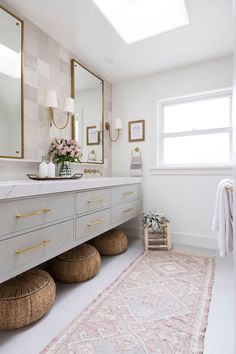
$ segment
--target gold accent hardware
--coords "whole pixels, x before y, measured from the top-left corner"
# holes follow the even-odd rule
[[[109,139],[110,137],[111,142],[117,142],[119,140],[120,134],[121,129],[117,129],[117,138],[113,139],[111,133],[111,126],[109,122],[105,122],[105,129],[108,130],[109,134]]]
[[[228,191],[233,192],[234,191],[234,187],[232,186],[227,186],[224,188]]]
[[[133,191],[127,191],[129,192],[125,192],[121,193],[124,195],[122,196],[130,195],[134,193]]]
[[[139,153],[138,157],[139,155],[141,158],[141,149],[139,147],[135,147],[135,148],[131,150],[131,156],[134,157],[135,153]]]
[[[52,127],[54,125],[57,129],[61,129],[62,130],[66,128],[68,126],[70,117],[71,114],[67,112],[67,114],[66,123],[62,126],[57,125],[56,121],[55,123],[54,112],[54,108],[50,107],[48,107],[49,112],[50,116],[50,127]]]
[[[16,250],[15,253],[18,255],[25,253],[29,251],[33,250],[42,246],[46,246],[49,242],[50,244],[50,240],[44,240],[39,243],[25,248],[24,248]]]
[[[44,209],[36,211],[35,211],[28,213],[19,214],[19,213],[16,214],[16,218],[22,218],[29,217],[37,215],[39,215],[47,213],[51,211],[50,209]]]
[[[88,202],[89,203],[101,202],[104,201],[104,198],[99,197],[97,198],[89,199]]]
[[[131,208],[123,210],[123,213],[127,213],[133,211],[134,209],[135,208]]]
[[[90,227],[98,225],[104,223],[104,219],[101,218],[97,220],[96,221],[87,223],[87,226]]]
[[[84,169],[84,174],[93,174],[91,173],[97,174],[98,173],[101,177],[103,174],[103,170],[97,169]]]

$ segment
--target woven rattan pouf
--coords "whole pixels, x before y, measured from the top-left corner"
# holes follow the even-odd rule
[[[100,268],[101,263],[101,259],[99,254],[95,247],[86,243],[78,246],[73,249],[66,252],[53,259],[50,267],[50,271],[52,275],[58,280],[65,283],[73,283],[82,282],[88,280],[93,277],[97,274]]]
[[[113,229],[109,231],[104,233],[97,237],[89,241],[96,248],[100,254],[100,255],[107,256],[117,255],[122,253],[126,251],[128,247],[128,240],[126,234],[121,230],[117,229]]]
[[[11,330],[24,327],[35,322],[45,315],[52,306],[55,299],[56,289],[54,281],[50,275],[46,271],[38,269],[32,269],[1,284],[0,285],[0,330]]]

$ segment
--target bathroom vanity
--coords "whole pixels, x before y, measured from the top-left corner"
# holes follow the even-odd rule
[[[141,211],[141,178],[119,177],[105,177],[100,178],[63,181],[27,181],[0,182],[0,283],[50,259],[82,243],[139,215]]]

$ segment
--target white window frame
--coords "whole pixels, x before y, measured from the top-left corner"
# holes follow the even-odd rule
[[[152,168],[152,172],[157,169],[163,170],[167,169],[178,170],[201,169],[213,169],[228,168],[228,169],[232,167],[232,88],[225,88],[225,89],[203,92],[197,94],[166,99],[158,101],[157,108],[158,113],[157,120],[157,143],[155,148],[157,149],[156,162],[156,168]],[[212,98],[216,97],[230,97],[230,127],[199,130],[170,133],[163,133],[164,123],[164,117],[163,110],[165,106],[170,105],[174,105],[183,102],[192,102],[206,99]],[[184,165],[176,164],[163,164],[163,154],[164,138],[169,137],[189,136],[193,135],[193,136],[212,133],[216,133],[219,132],[228,132],[230,135],[229,143],[230,145],[230,164],[182,164]]]

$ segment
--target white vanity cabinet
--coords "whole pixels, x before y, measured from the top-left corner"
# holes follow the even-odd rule
[[[82,192],[78,192],[76,195],[76,213],[78,214],[82,214],[94,211],[100,209],[105,208],[110,206],[110,204],[111,194],[110,189],[96,189],[98,190],[94,190]]]
[[[67,245],[73,243],[73,220],[60,223],[34,231],[25,233],[15,237],[10,238],[0,242],[0,268],[1,278],[10,277],[12,271],[14,275],[21,273],[21,272],[45,261],[53,256],[57,251],[67,247]]]
[[[98,178],[93,181],[89,180],[52,182],[37,182],[25,181],[14,183],[0,182],[0,283],[48,260],[82,243],[139,215],[141,211],[141,205],[140,178]]]
[[[3,202],[0,203],[0,215],[1,219],[0,228],[0,237],[6,237],[13,234],[30,228],[43,226],[47,224],[59,221],[66,219],[73,218],[73,193],[64,194],[62,193],[52,196],[36,197]]]
[[[110,208],[104,210],[100,210],[94,213],[80,217],[79,216],[76,220],[76,240],[80,240],[84,242],[104,232],[108,229],[110,228],[111,222],[111,213]]]
[[[137,184],[133,184],[135,185],[129,185],[119,186],[112,188],[111,195],[111,200],[112,204],[122,203],[130,200],[139,199],[140,190],[140,186]]]

